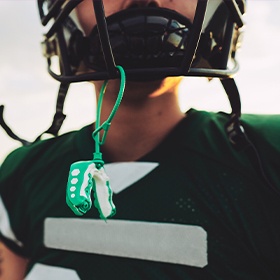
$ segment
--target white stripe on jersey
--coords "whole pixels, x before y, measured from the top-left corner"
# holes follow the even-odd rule
[[[23,245],[16,237],[11,227],[9,217],[1,196],[0,197],[0,230],[3,236],[15,242],[18,246],[22,247]]]
[[[68,280],[80,280],[79,276],[78,276],[76,271],[74,270],[58,267],[51,266],[37,263],[39,264],[35,264],[35,265],[24,280],[63,280],[61,279]]]
[[[114,193],[118,194],[119,193],[130,186],[138,181],[154,170],[159,164],[155,162],[117,162],[113,163],[105,164],[104,168],[110,180],[110,185]]]
[[[171,263],[186,265],[197,267],[203,267],[207,265],[207,234],[205,230],[198,226],[185,225],[162,223],[153,223],[136,221],[114,220],[107,220],[107,222],[100,220],[72,218],[48,218],[45,220],[44,237],[44,242],[46,247],[66,250],[100,254],[120,257],[124,257]]]

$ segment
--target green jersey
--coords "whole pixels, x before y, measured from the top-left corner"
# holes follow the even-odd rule
[[[87,126],[76,132],[71,132],[55,138],[38,142],[16,150],[9,155],[2,165],[0,171],[0,231],[3,242],[14,251],[30,259],[29,273],[26,279],[59,279],[76,280],[137,279],[230,280],[271,280],[280,279],[280,196],[270,188],[262,176],[255,159],[247,149],[237,150],[229,143],[224,127],[229,117],[223,113],[213,113],[190,110],[186,116],[156,148],[135,162],[108,162],[104,153],[105,167],[114,193],[113,200],[116,207],[116,215],[106,221],[100,220],[98,210],[94,207],[83,216],[75,216],[65,202],[67,179],[70,165],[74,162],[93,159],[94,143],[91,136],[93,126]],[[243,115],[242,121],[245,131],[258,150],[266,174],[272,184],[280,191],[280,116],[267,116]]]

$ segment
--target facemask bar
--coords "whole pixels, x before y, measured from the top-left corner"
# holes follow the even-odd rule
[[[51,38],[62,23],[68,16],[74,8],[80,4],[83,0],[71,0],[66,2],[62,0],[55,1],[49,1],[55,3],[50,6],[50,9],[47,14],[44,13],[43,4],[46,1],[42,0],[38,0],[39,12],[39,14],[41,18],[41,22],[43,26],[46,26],[53,17],[55,17],[56,18],[53,24],[49,30],[45,35],[46,38]]]
[[[236,73],[239,67],[237,62],[233,57],[232,61],[234,65],[232,69],[217,69],[206,68],[193,68],[189,69],[195,53],[202,29],[203,20],[206,12],[207,5],[210,0],[198,0],[193,30],[187,50],[181,65],[177,68],[171,67],[148,69],[131,69],[127,70],[127,74],[128,80],[130,77],[134,78],[140,75],[147,75],[149,78],[152,74],[155,80],[168,76],[200,76],[224,78],[230,77]],[[68,83],[92,80],[99,80],[116,78],[118,75],[115,69],[114,57],[111,49],[105,17],[104,13],[103,2],[102,0],[93,0],[95,12],[98,23],[98,29],[102,43],[103,51],[107,66],[107,72],[100,72],[80,74],[75,74],[75,71],[69,71],[70,67],[66,57],[63,59],[63,54],[66,50],[66,43],[60,42],[60,48],[62,47],[64,51],[60,50],[61,60],[61,74],[59,75],[52,71],[51,66],[51,57],[48,57],[48,70],[51,76],[61,82]],[[53,5],[51,6],[48,14],[44,15],[42,7],[42,0],[38,0],[40,8],[39,10],[41,18],[42,24],[46,25],[53,16],[56,15],[54,23],[50,29],[46,34],[46,38],[45,45],[49,45],[45,48],[51,48],[51,39],[55,34],[59,27],[69,14],[82,0],[75,1],[71,0],[65,3],[65,1],[55,1]],[[223,0],[231,13],[232,24],[236,24],[238,28],[243,26],[242,13],[235,0]],[[229,49],[231,46],[231,40],[227,40],[227,45],[223,45],[224,49]],[[227,36],[232,36],[230,29]],[[67,68],[68,70],[68,74],[64,73]]]
[[[218,63],[208,61],[212,67],[208,68],[198,67],[197,68],[191,67],[189,71],[188,76],[206,77],[216,77],[222,79],[230,78],[236,74],[239,69],[239,64],[235,58],[235,52],[237,47],[238,47],[240,35],[242,32],[242,28],[244,25],[242,15],[245,11],[244,6],[244,1],[239,1],[239,6],[235,0],[221,0],[220,3],[223,3],[226,10],[222,10],[222,14],[220,14],[220,17],[224,15],[225,12],[230,12],[226,24],[226,29],[224,32],[224,40],[221,53],[218,58]],[[231,68],[228,67],[229,60],[232,64]],[[204,29],[203,31],[202,29],[203,35],[207,34]],[[214,16],[215,19],[219,18],[218,16]]]
[[[98,31],[104,57],[107,70],[110,77],[114,77],[117,76],[116,66],[113,55],[109,37],[108,30],[105,18],[105,14],[104,10],[103,1],[101,0],[93,0],[93,4],[95,12],[97,24]]]
[[[231,15],[233,22],[235,22],[238,28],[240,28],[244,26],[244,22],[242,18],[242,14],[246,13],[245,12],[244,4],[243,1],[240,1],[239,7],[238,4],[237,5],[236,1],[224,1],[228,8],[231,14]]]
[[[163,78],[167,76],[186,76],[193,59],[200,37],[208,0],[206,1],[198,1],[193,24],[193,31],[190,40],[188,43],[184,58],[181,64],[181,66],[176,69],[172,68],[140,69],[127,69],[126,74],[128,78],[137,79],[138,75],[149,77],[152,75],[154,79],[158,79]],[[98,29],[105,60],[107,67],[108,73],[111,66],[111,71],[113,74],[115,67],[115,63],[110,44],[107,26],[106,24],[104,11],[103,4],[103,0],[93,0],[97,22]]]
[[[49,9],[54,14],[58,14],[51,28],[45,35],[46,39],[44,43],[45,52],[45,56],[47,56],[48,66],[48,71],[51,76],[62,83],[68,83],[92,80],[100,80],[117,78],[118,76],[115,66],[114,59],[110,44],[107,26],[104,13],[103,2],[102,0],[93,0],[94,7],[97,21],[98,21],[98,30],[107,67],[107,72],[99,72],[80,74],[76,74],[74,73],[65,75],[65,70],[70,69],[68,59],[63,57],[63,53],[67,53],[66,48],[66,42],[62,42],[60,38],[60,47],[63,50],[55,50],[60,52],[61,60],[61,74],[59,75],[52,71],[51,66],[51,56],[48,56],[48,50],[55,47],[52,46],[52,40],[58,40],[55,35],[58,31],[63,21],[67,16],[82,0],[74,1],[68,1],[60,12],[57,11],[62,8],[62,5],[57,4]],[[200,36],[204,17],[206,11],[208,0],[199,0],[197,6],[193,26],[193,31],[184,57],[180,66],[176,68],[176,67],[148,69],[128,69],[126,72],[128,78],[136,78],[140,75],[145,75],[149,78],[152,74],[155,79],[160,79],[169,76],[184,76],[188,75],[189,66],[193,59]],[[42,23],[46,25],[51,18],[48,14],[44,16],[42,8],[40,10],[41,19]],[[38,1],[42,4],[42,0]]]

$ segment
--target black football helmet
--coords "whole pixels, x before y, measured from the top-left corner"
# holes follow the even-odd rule
[[[115,79],[119,77],[117,65],[121,66],[125,71],[127,80],[133,80],[144,81],[160,79],[170,76],[199,76],[211,78],[215,77],[220,79],[228,96],[232,109],[231,117],[226,127],[231,143],[243,142],[244,134],[239,122],[241,107],[239,92],[232,77],[238,71],[238,64],[235,58],[236,52],[242,39],[243,16],[245,12],[246,0],[198,0],[193,19],[188,18],[174,10],[158,7],[156,0],[131,0],[131,4],[126,9],[106,17],[104,10],[103,0],[92,0],[96,24],[90,33],[86,35],[77,18],[75,8],[84,0],[37,0],[41,22],[47,29],[42,43],[43,53],[47,60],[48,70],[51,76],[60,82],[55,114],[50,128],[43,132],[57,136],[60,128],[66,116],[63,113],[64,102],[70,84],[74,82]],[[4,106],[0,106],[0,124],[12,138],[20,141],[26,146],[29,142],[17,137],[6,124],[3,117]],[[53,68],[55,57],[58,62]],[[36,140],[41,138],[42,133]]]
[[[198,0],[193,21],[173,10],[161,8],[156,5],[151,5],[157,1],[142,1],[150,4],[140,6],[135,3],[140,1],[131,1],[131,6],[106,18],[102,0],[92,0],[95,17],[97,24],[87,36],[80,26],[75,13],[75,8],[84,0],[37,0],[41,22],[47,29],[42,43],[43,53],[46,58],[50,75],[61,83],[58,95],[56,111],[52,125],[46,132],[51,134],[57,135],[64,119],[63,108],[64,100],[70,84],[75,82],[114,79],[119,77],[116,65],[122,66],[126,72],[127,80],[137,80],[143,81],[161,79],[168,76],[197,76],[220,79],[228,96],[232,109],[231,118],[227,127],[230,140],[235,143],[242,131],[239,124],[239,119],[241,112],[241,104],[238,90],[232,77],[238,70],[238,63],[235,57],[236,51],[240,45],[244,23],[243,18],[246,4],[246,0]],[[53,61],[56,57],[58,61],[59,69],[55,71],[53,65]]]
[[[93,0],[94,8],[97,24],[89,35],[85,36],[76,19],[74,10],[83,0],[38,0],[39,11],[42,24],[49,27],[44,37],[43,45],[43,52],[48,62],[48,68],[50,75],[62,83],[69,83],[82,81],[110,79],[118,77],[116,65],[121,65],[125,70],[128,79],[137,80],[161,79],[167,76],[199,76],[225,78],[230,77],[238,71],[238,64],[235,58],[236,51],[240,44],[243,24],[243,15],[245,11],[245,0],[198,0],[195,16],[193,21],[172,10],[147,5],[147,7],[132,5],[124,10],[105,18],[103,0]],[[52,68],[52,60],[55,56],[59,58],[60,72],[55,72]]]

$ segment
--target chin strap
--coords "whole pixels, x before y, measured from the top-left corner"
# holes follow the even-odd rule
[[[53,120],[51,126],[44,132],[37,137],[35,141],[35,142],[42,139],[40,138],[45,134],[52,134],[55,138],[58,134],[66,117],[66,116],[63,112],[64,105],[66,97],[70,84],[68,83],[61,83],[59,88],[57,100],[56,105],[56,111],[53,117]]]
[[[221,82],[227,94],[232,110],[231,115],[230,113],[230,118],[225,127],[229,140],[233,145],[233,146],[239,150],[239,149],[243,149],[247,147],[248,145],[247,137],[243,128],[240,122],[241,112],[241,106],[240,95],[236,84],[233,78],[229,78],[227,79],[221,79]]]
[[[1,105],[0,108],[0,125],[11,138],[22,143],[22,145],[26,146],[31,144],[30,142],[21,138],[14,133],[6,123],[4,120],[4,105]]]
[[[61,83],[58,94],[56,105],[56,111],[53,117],[53,120],[51,125],[46,131],[42,133],[36,138],[34,142],[41,140],[41,137],[45,134],[50,134],[54,136],[55,137],[57,136],[66,117],[67,116],[63,113],[63,109],[65,100],[69,87],[70,83]],[[32,144],[32,142],[30,142],[17,136],[6,123],[4,120],[4,105],[0,105],[0,125],[11,138],[17,141],[21,142],[22,145],[25,146]]]
[[[233,78],[229,78],[227,79],[221,79],[221,82],[227,94],[232,110],[229,121],[226,123],[225,127],[229,140],[234,147],[239,151],[244,150],[247,154],[251,161],[253,166],[259,171],[264,181],[269,187],[273,191],[280,197],[280,192],[276,186],[272,183],[266,173],[262,159],[257,149],[254,144],[249,138],[246,133],[240,121],[241,113],[241,104],[239,91]]]

